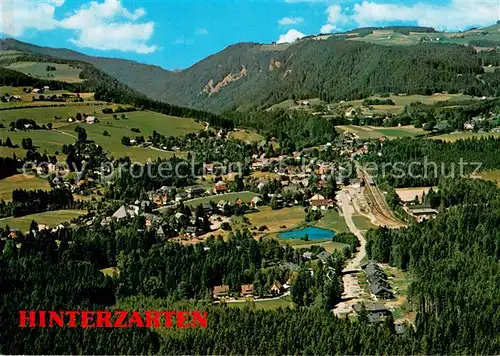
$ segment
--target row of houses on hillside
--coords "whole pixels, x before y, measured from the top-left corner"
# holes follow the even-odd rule
[[[290,289],[291,278],[286,282],[288,283],[283,284],[279,281],[275,280],[269,289],[267,293],[271,296],[281,296]],[[213,288],[213,299],[218,300],[227,298],[239,293],[232,293],[228,285],[220,285]],[[253,284],[245,284],[241,285],[239,294],[245,298],[254,296],[254,289]]]
[[[374,298],[379,299],[392,299],[395,297],[391,287],[387,280],[387,276],[385,272],[376,264],[372,262],[368,262],[360,266],[365,272],[370,286],[369,287],[371,293]]]

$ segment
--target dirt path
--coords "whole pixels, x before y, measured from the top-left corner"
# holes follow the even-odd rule
[[[60,134],[68,136],[76,139],[77,137],[78,136],[62,131],[57,130],[59,129],[53,129],[52,131],[56,132]]]
[[[356,226],[353,221],[352,216],[355,212],[354,208],[352,204],[352,194],[347,188],[339,192],[340,197],[337,201],[341,202],[342,211],[347,225],[349,229],[358,239],[360,243],[359,250],[355,257],[349,262],[345,269],[346,270],[350,270],[359,269],[361,262],[366,255],[366,240],[360,230]]]
[[[342,278],[344,289],[342,296],[342,301],[335,306],[334,314],[338,316],[344,314],[350,313],[352,310],[352,305],[356,304],[363,293],[356,275],[357,271],[359,271],[361,262],[366,255],[366,240],[360,230],[356,226],[352,218],[355,211],[352,201],[353,192],[347,188],[342,190],[338,194],[337,199],[341,204],[342,211],[347,225],[352,233],[358,238],[360,245],[357,254],[352,258],[344,269]]]

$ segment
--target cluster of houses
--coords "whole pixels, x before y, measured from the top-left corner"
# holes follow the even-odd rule
[[[240,292],[231,292],[229,285],[221,285],[213,287],[213,298],[216,300],[226,299],[228,298],[240,296],[246,298],[254,297],[254,289],[253,284],[244,284],[240,286]],[[276,297],[281,296],[289,292],[290,288],[291,276],[285,284],[283,284],[276,279],[271,286],[268,291],[268,297]]]
[[[354,313],[359,316],[363,311],[365,312],[369,323],[373,324],[382,323],[390,314],[391,316],[391,311],[387,309],[384,305],[371,303],[367,304],[358,303],[353,306]],[[404,323],[398,322],[395,325],[395,332],[400,335],[405,333],[409,325]]]
[[[49,91],[50,89],[50,87],[48,86],[42,86],[44,87],[36,88],[31,89],[31,93],[34,94],[42,94],[46,91]]]
[[[5,103],[8,102],[15,102],[22,101],[22,98],[18,95],[4,95],[1,97],[1,101]]]
[[[100,121],[96,116],[84,114],[82,115],[83,119],[81,121],[86,123],[87,124],[91,125],[94,124],[101,122]],[[69,123],[77,122],[81,122],[80,121],[73,117],[69,117],[66,121]]]
[[[422,188],[417,193],[417,189],[415,189],[417,195],[408,194],[403,190],[398,190],[396,191],[400,199],[403,204],[403,209],[408,215],[416,220],[416,221],[421,222],[428,219],[433,218],[438,214],[438,211],[430,206],[429,204],[423,202],[425,194],[429,192],[430,188]],[[413,192],[413,190],[409,190],[409,192]]]
[[[224,181],[220,180],[213,185],[212,189],[197,186],[189,187],[184,191],[177,191],[174,195],[174,190],[170,187],[164,186],[155,191],[149,192],[149,197],[150,201],[159,206],[166,206],[173,205],[177,204],[186,200],[207,196],[221,194],[228,192],[229,189],[227,183]]]
[[[371,293],[374,298],[379,299],[392,299],[395,297],[391,287],[387,280],[387,276],[385,272],[376,264],[372,262],[368,262],[361,266],[365,273],[370,286],[369,287]]]

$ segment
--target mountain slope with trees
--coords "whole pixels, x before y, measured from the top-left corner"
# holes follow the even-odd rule
[[[304,39],[292,45],[265,45],[254,43],[242,43],[230,46],[183,71],[168,71],[158,67],[120,59],[92,57],[68,50],[41,47],[9,39],[0,42],[0,49],[16,50],[64,59],[89,63],[133,89],[149,98],[170,103],[214,112],[243,107],[267,107],[283,100],[318,97],[326,101],[359,99],[370,95],[390,92],[414,94],[429,94],[445,91],[452,93],[462,92],[473,95],[497,95],[500,72],[484,73],[484,66],[497,65],[497,56],[489,52],[477,52],[471,47],[451,44],[425,43],[412,46],[388,46],[344,40],[335,36],[326,40]]]

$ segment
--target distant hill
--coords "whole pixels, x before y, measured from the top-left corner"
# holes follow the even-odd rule
[[[494,95],[499,82],[497,73],[484,73],[483,67],[489,65],[498,66],[495,56],[478,53],[471,48],[461,45],[487,38],[488,42],[474,42],[485,46],[496,45],[499,25],[495,25],[484,29],[452,34],[440,33],[431,28],[405,27],[366,28],[333,35],[311,36],[292,44],[272,44],[242,43],[230,46],[184,70],[178,71],[168,71],[158,67],[120,59],[93,57],[69,50],[41,47],[9,39],[0,41],[0,50],[31,52],[61,59],[86,62],[149,98],[179,105],[216,112],[237,108],[268,107],[283,100],[318,97],[325,101],[358,99],[369,95],[389,92],[419,94],[430,94],[441,91],[460,92],[476,95]]]

